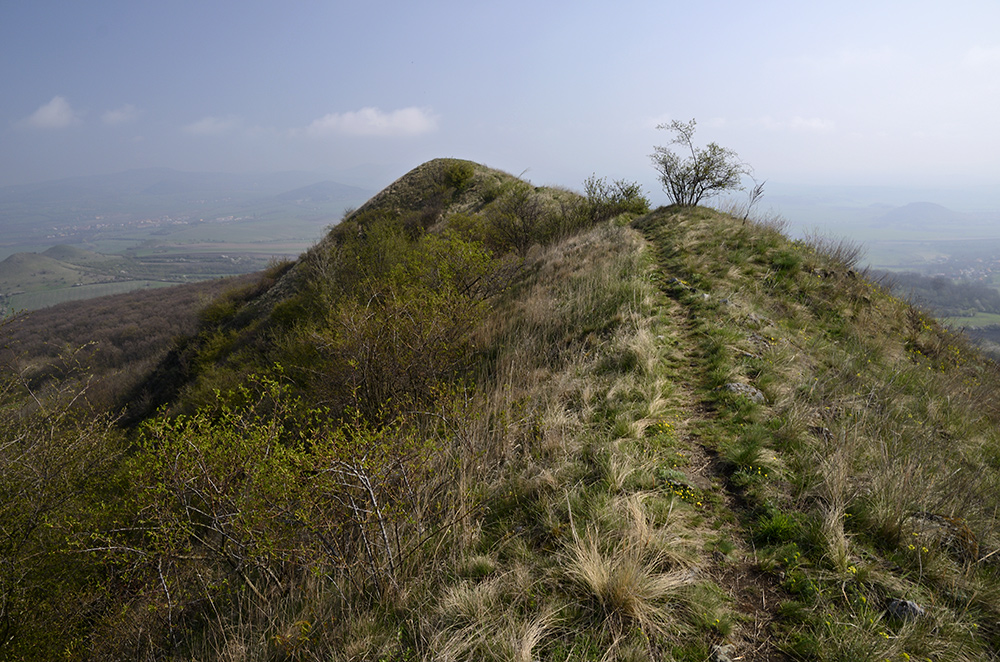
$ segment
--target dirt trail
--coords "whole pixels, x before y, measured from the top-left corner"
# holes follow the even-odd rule
[[[745,507],[739,493],[732,488],[715,449],[705,446],[698,431],[707,426],[714,415],[712,408],[698,392],[703,388],[692,381],[705,372],[703,351],[699,348],[693,312],[684,305],[682,291],[676,285],[678,280],[658,264],[661,309],[674,343],[673,351],[666,359],[666,369],[669,373],[683,376],[683,380],[674,383],[671,404],[679,419],[675,429],[688,463],[683,469],[690,482],[700,490],[720,495],[724,510],[736,513],[736,521],[716,514],[718,531],[733,544],[733,549],[726,553],[715,551],[705,557],[701,572],[711,578],[726,592],[737,615],[737,621],[730,635],[722,643],[732,645],[732,659],[750,662],[777,662],[791,659],[774,647],[770,628],[776,617],[779,604],[788,597],[774,576],[760,571],[757,566],[756,553],[738,521]]]

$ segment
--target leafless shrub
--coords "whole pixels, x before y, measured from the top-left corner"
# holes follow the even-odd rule
[[[835,263],[840,264],[849,269],[854,267],[865,255],[865,247],[861,242],[845,237],[834,237],[813,232],[806,235],[804,241],[818,253],[826,257]]]

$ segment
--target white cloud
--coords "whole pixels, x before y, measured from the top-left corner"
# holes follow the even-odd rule
[[[139,112],[133,104],[127,104],[122,107],[105,112],[102,116],[103,122],[108,125],[117,125],[127,123],[135,120],[138,116]]]
[[[310,135],[323,136],[336,134],[362,136],[412,136],[431,132],[437,128],[437,117],[428,110],[414,107],[410,107],[387,112],[374,107],[366,107],[356,111],[329,114],[312,122],[305,130]]]
[[[816,117],[808,118],[804,118],[796,116],[792,118],[788,125],[791,130],[796,131],[825,132],[834,129],[834,121]]]
[[[34,113],[24,120],[23,124],[31,127],[43,129],[61,129],[80,123],[80,118],[63,96],[55,96],[51,101],[38,108]]]
[[[206,117],[182,127],[183,132],[195,135],[211,136],[220,135],[231,132],[238,129],[242,126],[242,120],[235,116],[230,115],[225,117]]]

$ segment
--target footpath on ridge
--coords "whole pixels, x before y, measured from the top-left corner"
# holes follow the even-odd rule
[[[758,569],[752,541],[747,540],[743,522],[750,514],[750,507],[744,501],[741,490],[732,484],[724,461],[719,454],[720,443],[730,433],[724,422],[719,421],[708,376],[712,369],[710,351],[706,349],[705,327],[716,321],[705,315],[705,304],[712,303],[713,294],[701,291],[689,282],[690,275],[679,258],[683,233],[675,226],[661,224],[642,229],[654,258],[653,277],[661,296],[659,300],[661,343],[670,346],[663,353],[663,368],[673,381],[670,402],[681,464],[679,468],[712,508],[709,512],[710,525],[726,543],[713,545],[714,549],[705,555],[700,573],[715,582],[727,595],[737,616],[733,629],[721,645],[714,647],[716,658],[766,662],[790,659],[775,648],[769,627],[777,620],[779,604],[787,597],[776,577]],[[742,393],[753,395],[752,386]],[[728,301],[715,301],[719,305],[729,305]]]

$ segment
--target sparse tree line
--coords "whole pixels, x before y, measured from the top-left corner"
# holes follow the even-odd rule
[[[1000,314],[1000,292],[987,284],[964,281],[955,281],[943,276],[927,276],[912,272],[886,274],[885,277],[893,291],[934,312],[936,316],[945,317],[971,316],[979,312]]]

